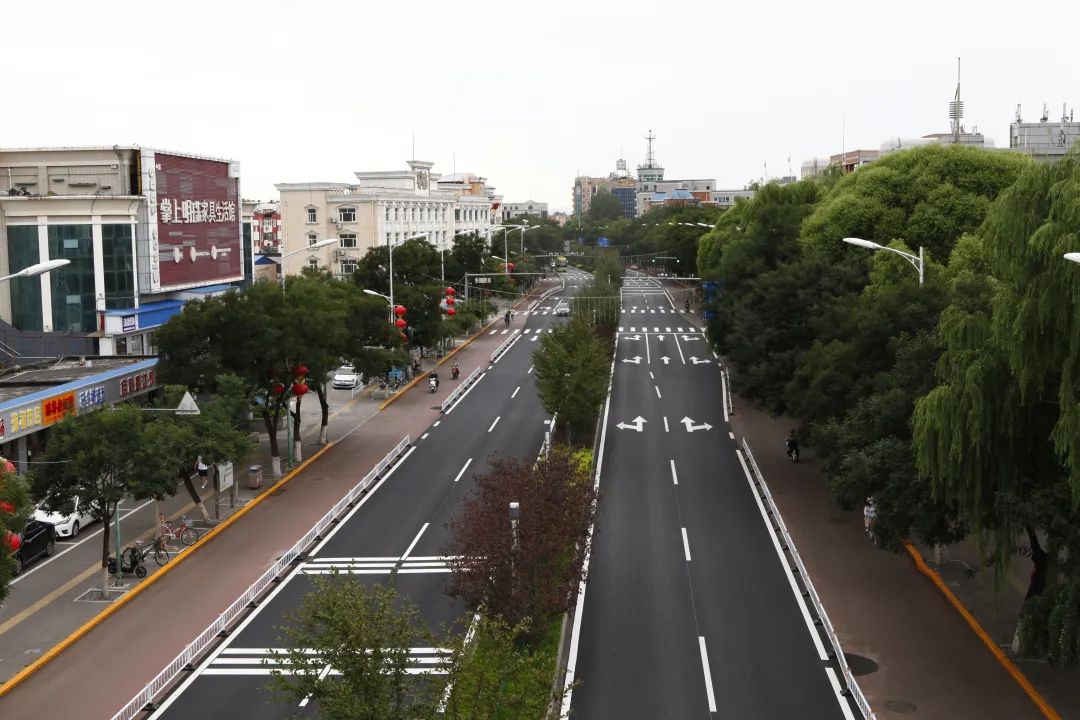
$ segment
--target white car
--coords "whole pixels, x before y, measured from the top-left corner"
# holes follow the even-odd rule
[[[563,303],[559,303],[555,308],[555,312],[556,316],[565,317],[569,316],[570,312],[570,305]]]
[[[340,388],[351,389],[355,388],[361,384],[361,375],[351,366],[342,366],[334,372],[332,383],[333,388]]]
[[[79,535],[80,531],[96,519],[88,513],[88,508],[80,507],[80,502],[77,496],[74,502],[74,512],[69,515],[63,515],[58,512],[48,512],[39,505],[35,510],[34,519],[54,525],[56,537],[61,538],[75,538]]]

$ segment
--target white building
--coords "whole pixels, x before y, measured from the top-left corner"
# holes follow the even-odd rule
[[[1024,122],[1018,105],[1015,121],[1010,124],[1010,148],[1023,152],[1042,160],[1058,160],[1066,154],[1080,135],[1080,123],[1075,122],[1072,111],[1067,113],[1063,104],[1061,121],[1051,122],[1045,105],[1039,122]]]
[[[481,177],[468,173],[442,177],[431,172],[434,163],[412,160],[407,170],[356,172],[357,182],[352,184],[317,182],[275,184],[281,196],[279,206],[283,231],[281,250],[283,256],[329,238],[341,238],[340,244],[297,253],[285,260],[285,272],[292,275],[305,266],[329,268],[332,273],[342,275],[354,271],[358,261],[370,248],[384,244],[397,244],[420,235],[437,247],[451,249],[455,234],[471,231],[486,232],[496,223],[499,198]]]
[[[503,203],[500,208],[502,222],[524,216],[535,216],[541,219],[546,219],[548,215],[548,204],[532,200],[518,203]]]

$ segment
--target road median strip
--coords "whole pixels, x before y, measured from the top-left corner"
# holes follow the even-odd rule
[[[920,551],[910,543],[905,542],[905,548],[914,561],[917,569],[931,581],[960,615],[980,640],[1035,705],[1047,720],[1062,720],[1060,716],[1035,688],[1027,677],[993,640],[973,615],[945,583],[937,572],[926,563]]]
[[[24,682],[28,678],[49,663],[116,612],[158,581],[174,568],[192,556],[202,547],[214,539],[228,527],[272,494],[276,490],[291,480],[333,446],[332,442],[327,444],[271,486],[263,493],[246,504],[235,513],[204,535],[186,552],[181,553],[174,560],[141,582],[132,590],[127,592],[99,614],[89,620],[36,660],[0,686],[0,697],[4,696]]]

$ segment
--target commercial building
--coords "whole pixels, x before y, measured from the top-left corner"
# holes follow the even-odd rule
[[[732,207],[740,198],[745,199],[749,199],[753,197],[754,191],[750,189],[744,189],[740,190],[715,190],[711,192],[710,199],[710,204],[714,206],[726,209]]]
[[[1049,122],[1049,116],[1045,104],[1039,122],[1023,122],[1019,104],[1014,122],[1010,124],[1010,148],[1028,154],[1037,159],[1044,160],[1058,160],[1066,154],[1080,135],[1080,122],[1075,122],[1072,110],[1067,113],[1064,103],[1060,121]]]
[[[253,258],[250,234],[244,235],[238,162],[118,144],[111,147],[0,149],[0,275],[7,275],[47,260],[66,259],[71,263],[39,277],[15,278],[0,287],[0,363],[20,365],[35,358],[74,355],[153,354],[153,330],[174,314],[187,299],[217,292],[253,278]]]
[[[542,220],[546,220],[548,216],[548,207],[546,203],[529,200],[521,203],[502,203],[500,208],[501,220],[506,221],[517,218],[527,216],[533,216]]]
[[[306,266],[328,268],[333,274],[346,275],[354,271],[359,260],[370,248],[384,244],[396,244],[422,234],[436,247],[450,249],[455,234],[468,231],[487,232],[496,224],[501,199],[483,177],[468,173],[441,176],[431,172],[434,163],[411,160],[407,170],[355,172],[357,183],[300,182],[275,184],[280,196],[279,207],[283,231],[281,249],[286,274],[295,274]],[[340,243],[303,252],[296,252],[328,238],[340,238]]]
[[[278,202],[255,202],[251,210],[251,220],[252,240],[256,253],[275,253],[280,251],[281,233],[281,218]]]

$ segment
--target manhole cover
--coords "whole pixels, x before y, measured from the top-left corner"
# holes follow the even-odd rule
[[[870,675],[879,669],[879,665],[871,659],[860,655],[848,653],[843,654],[853,675],[858,676]]]
[[[892,712],[903,713],[908,713],[915,712],[918,707],[914,704],[906,701],[898,700],[885,701],[884,705],[885,709]]]

